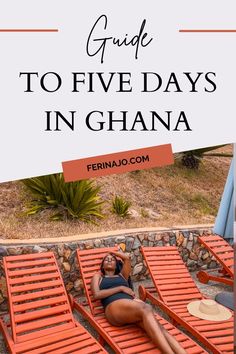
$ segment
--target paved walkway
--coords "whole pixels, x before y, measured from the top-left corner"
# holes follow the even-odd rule
[[[199,282],[198,281],[196,277],[196,272],[192,272],[194,273],[191,273],[199,288],[204,295],[210,298],[214,299],[217,294],[223,291],[225,291],[232,292],[232,288],[229,286],[224,285],[219,283],[215,283],[203,284]],[[82,317],[76,314],[75,315],[83,326],[96,337],[97,337],[97,335],[95,331],[91,327]],[[146,281],[136,282],[135,281],[134,286],[136,294],[138,294],[138,286],[141,284],[145,286],[149,286],[152,284],[150,280],[144,280]],[[8,350],[7,352],[1,333],[0,335],[0,354],[8,354]],[[113,353],[113,351],[109,349],[111,348],[106,347],[109,353]]]

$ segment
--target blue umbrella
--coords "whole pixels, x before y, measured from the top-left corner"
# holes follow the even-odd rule
[[[233,244],[233,235],[234,213],[234,161],[232,160],[229,171],[221,201],[216,220],[213,232],[224,237],[229,243]],[[215,296],[215,300],[221,304],[233,310],[234,294],[233,292],[226,292],[224,291]]]
[[[234,192],[234,161],[232,160],[229,171],[221,201],[214,227],[214,233],[215,233],[224,237],[228,242],[233,243],[233,235],[234,213],[234,196],[233,198]]]

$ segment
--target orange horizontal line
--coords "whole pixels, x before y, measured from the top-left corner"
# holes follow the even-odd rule
[[[192,32],[199,33],[236,33],[236,29],[182,29],[178,31],[181,32],[185,32],[194,33]]]
[[[0,29],[0,32],[58,32],[58,29]]]

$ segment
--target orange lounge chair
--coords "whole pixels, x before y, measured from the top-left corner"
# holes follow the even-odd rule
[[[10,353],[21,354],[46,354],[99,353],[107,353],[100,344],[77,322],[74,319],[69,301],[62,279],[54,254],[50,252],[45,253],[20,255],[4,257],[3,261],[6,275],[10,315],[10,323],[6,322],[5,315],[0,318],[0,328],[3,334]]]
[[[226,321],[209,321],[198,318],[190,314],[187,309],[187,304],[193,300],[201,300],[203,298],[184,263],[175,245],[166,247],[142,247],[142,252],[151,276],[154,286],[159,298],[156,297],[140,285],[140,297],[144,300],[147,298],[160,307],[175,321],[197,338],[201,343],[213,353],[233,353],[233,318]]]
[[[197,275],[199,282],[206,283],[210,280],[227,284],[233,286],[234,268],[234,249],[230,246],[228,242],[221,237],[217,235],[211,235],[209,236],[203,236],[198,238],[199,242],[213,255],[222,268],[218,271],[221,273],[221,276],[214,276],[204,271],[199,271]]]
[[[94,274],[99,271],[101,262],[104,256],[110,251],[116,249],[112,248],[99,248],[92,250],[78,250],[77,254],[86,296],[90,311],[86,308],[86,304],[80,304],[79,302],[75,302],[74,306],[90,323],[97,331],[100,335],[102,339],[108,343],[116,353],[120,353],[129,354],[134,353],[136,354],[141,353],[160,354],[160,351],[155,346],[151,340],[140,327],[133,325],[129,325],[118,327],[113,326],[106,320],[103,309],[100,302],[93,299],[92,293],[90,287],[91,279]],[[159,316],[157,314],[157,319],[161,325],[173,335],[180,344],[184,347],[188,354],[192,353],[207,353],[202,348],[191,339],[171,324]]]

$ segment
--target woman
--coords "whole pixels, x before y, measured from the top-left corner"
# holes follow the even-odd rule
[[[138,299],[135,299],[135,294],[129,286],[128,281],[131,271],[131,265],[129,257],[125,254],[117,252],[111,252],[104,257],[101,266],[101,273],[97,273],[92,277],[91,287],[94,298],[101,301],[104,307],[106,319],[114,326],[121,326],[127,324],[134,323],[142,327],[161,351],[164,354],[186,354],[186,352],[180,345],[156,320],[151,306]],[[124,263],[120,272],[119,262],[116,257],[119,257],[122,261]]]

